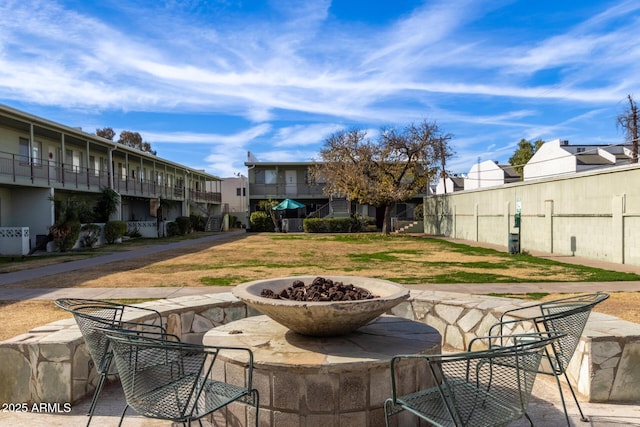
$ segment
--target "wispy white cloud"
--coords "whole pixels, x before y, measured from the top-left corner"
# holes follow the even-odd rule
[[[280,128],[273,137],[275,147],[298,147],[308,145],[321,143],[332,133],[342,130],[345,126],[341,124],[327,123],[321,123],[323,124],[297,125]]]
[[[253,140],[270,132],[272,126],[268,124],[261,124],[238,133],[225,135],[220,134],[182,132],[166,132],[142,131],[140,132],[143,138],[155,144],[171,143],[172,144],[218,144],[228,148],[233,147],[244,146]]]
[[[471,148],[474,143],[495,144],[494,153],[500,154],[525,135],[545,135],[590,124],[586,112],[614,106],[627,94],[638,90],[637,76],[640,71],[640,45],[636,44],[640,5],[633,1],[604,4],[591,18],[514,42],[488,32],[467,32],[468,27],[509,2],[429,1],[383,26],[359,24],[356,30],[329,15],[330,1],[269,2],[267,14],[231,12],[242,3],[178,1],[139,3],[108,1],[102,7],[118,12],[118,19],[94,12],[91,6],[76,8],[65,6],[63,0],[5,0],[0,3],[0,99],[91,111],[202,112],[246,121],[246,131],[164,133],[148,128],[140,133],[152,143],[210,145],[208,167],[238,167],[237,153],[253,148],[264,157],[275,147],[274,159],[309,158],[328,134],[345,127],[356,126],[369,128],[435,118],[446,131],[453,131],[462,156],[470,157],[486,149]],[[564,107],[563,117],[543,116],[546,110]],[[490,99],[493,108],[487,112],[481,106]],[[303,117],[302,124],[291,124],[292,117]],[[228,154],[230,149],[236,150],[234,162]]]

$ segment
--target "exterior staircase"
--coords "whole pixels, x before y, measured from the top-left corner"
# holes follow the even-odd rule
[[[306,216],[309,218],[346,218],[350,217],[349,202],[345,199],[333,199],[315,211]]]
[[[337,218],[346,218],[350,217],[349,202],[345,199],[333,199],[330,203],[330,217]]]
[[[222,223],[221,219],[217,216],[210,216],[207,218],[207,222],[205,226],[205,231],[210,232],[214,232],[221,231]]]
[[[398,228],[393,232],[397,234],[404,233],[424,233],[424,225],[423,221],[398,221]]]

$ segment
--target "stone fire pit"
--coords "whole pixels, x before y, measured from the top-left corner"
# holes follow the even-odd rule
[[[291,286],[295,280],[300,280],[306,284],[310,284],[317,276],[295,276],[254,281],[239,285],[232,290],[234,296],[289,329],[302,335],[315,336],[336,336],[348,334],[375,319],[385,312],[409,297],[409,290],[402,286],[386,280],[352,276],[321,276],[332,281],[337,281],[363,288],[378,296],[371,299],[347,301],[313,302],[304,302],[262,297],[261,293],[263,289],[269,289],[277,293]]]

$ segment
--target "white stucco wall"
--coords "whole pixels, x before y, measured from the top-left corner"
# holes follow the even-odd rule
[[[436,185],[435,194],[438,194],[451,193],[455,191],[455,186],[453,180],[450,178],[446,178],[444,181],[441,177]],[[445,190],[446,187],[446,192]]]
[[[544,178],[565,174],[574,173],[577,171],[576,159],[574,155],[562,146],[560,139],[555,139],[542,145],[524,167],[523,170],[524,180]]]
[[[248,177],[232,177],[230,178],[225,178],[221,184],[221,201],[223,206],[227,205],[229,214],[236,216],[240,221],[246,225],[246,215],[248,196]],[[237,196],[237,189],[241,188],[241,195]],[[243,196],[242,190],[243,186],[245,192]]]
[[[472,190],[474,189],[490,187],[504,184],[504,172],[493,160],[487,160],[473,165],[464,181],[464,190]]]
[[[5,226],[19,227],[28,226],[30,229],[30,238],[32,247],[35,247],[36,239],[36,235],[45,235],[49,233],[49,228],[54,222],[54,202],[49,198],[53,196],[53,190],[45,188],[36,188],[23,187],[14,189],[19,192],[19,197],[12,197],[10,207],[10,212],[8,220]]]

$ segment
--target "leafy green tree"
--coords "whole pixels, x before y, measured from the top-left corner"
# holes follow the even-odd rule
[[[509,164],[519,173],[521,181],[523,178],[523,170],[524,166],[533,156],[538,149],[543,145],[545,141],[539,139],[534,142],[532,142],[523,138],[519,141],[518,146],[513,155],[509,159]]]
[[[446,145],[451,137],[442,133],[435,123],[424,121],[416,125],[412,124],[400,130],[384,128],[375,141],[368,139],[364,131],[356,129],[334,133],[325,142],[320,154],[322,162],[318,162],[310,169],[312,177],[319,182],[325,181],[324,194],[329,195],[337,195],[359,203],[385,208],[382,232],[387,235],[390,231],[392,206],[396,203],[405,201],[423,192],[437,172],[436,146]]]
[[[113,141],[113,140],[115,136],[115,132],[112,128],[108,127],[104,127],[106,128],[96,129],[96,135],[109,140]]]
[[[617,118],[618,127],[624,129],[626,142],[632,144],[632,163],[638,163],[638,142],[640,138],[638,113],[638,109],[636,104],[631,95],[627,95],[629,106]]]
[[[95,217],[95,221],[105,223],[110,220],[110,216],[116,212],[120,203],[120,197],[116,191],[110,188],[106,187],[102,189],[101,195],[93,209],[93,212]]]
[[[156,155],[156,151],[152,149],[151,144],[143,140],[142,136],[138,132],[126,131],[126,130],[121,132],[117,142],[126,146]],[[109,140],[113,141],[115,136],[115,131],[109,127],[98,129],[96,129],[96,135]]]
[[[144,141],[140,133],[136,132],[126,131],[122,131],[117,142],[124,145],[137,149],[141,151],[148,152],[154,155],[158,153],[154,150],[152,150],[150,143]]]

